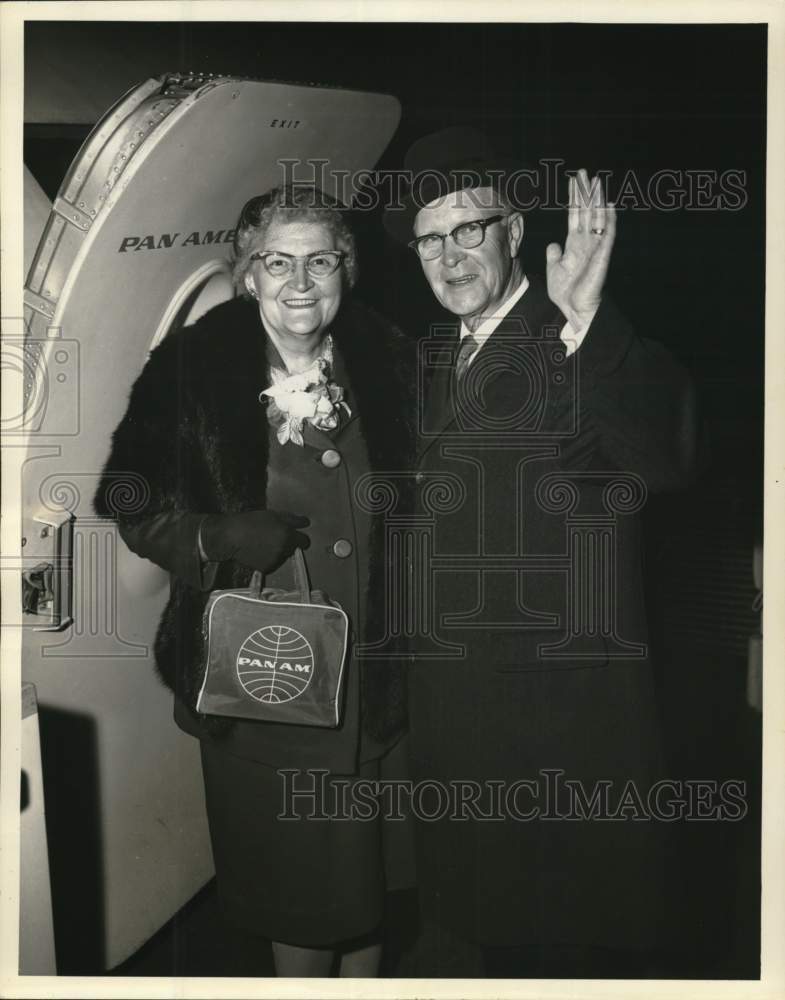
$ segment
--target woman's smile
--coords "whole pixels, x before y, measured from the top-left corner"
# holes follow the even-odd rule
[[[311,308],[316,305],[318,299],[312,298],[307,299],[284,299],[283,302],[288,308],[298,309]]]

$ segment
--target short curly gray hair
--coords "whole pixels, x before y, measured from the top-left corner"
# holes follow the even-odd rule
[[[281,186],[249,200],[243,207],[236,227],[232,273],[235,286],[241,295],[250,296],[244,282],[251,265],[251,256],[259,247],[272,224],[308,221],[325,226],[333,234],[337,248],[345,253],[342,270],[347,287],[351,289],[356,284],[358,273],[355,239],[342,213],[342,204],[314,186],[299,184]]]

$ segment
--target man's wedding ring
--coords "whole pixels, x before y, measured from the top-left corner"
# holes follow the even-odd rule
[[[604,235],[606,229],[602,228],[592,228],[591,231],[594,235],[600,236]]]

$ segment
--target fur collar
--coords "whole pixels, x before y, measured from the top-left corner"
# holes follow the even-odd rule
[[[265,462],[249,463],[248,454],[266,457],[268,427],[264,409],[259,402],[259,393],[271,383],[257,304],[249,299],[235,299],[210,311],[192,327],[177,332],[157,349],[176,355],[177,372],[188,372],[189,380],[181,412],[198,413],[201,420],[187,431],[197,434],[217,489],[215,497],[204,497],[208,513],[257,508],[263,503],[266,490]],[[413,405],[412,348],[406,338],[369,308],[350,302],[341,310],[332,327],[334,342],[340,353],[361,419],[372,470],[398,470],[410,467]],[[229,442],[242,442],[242,448],[225,448]]]

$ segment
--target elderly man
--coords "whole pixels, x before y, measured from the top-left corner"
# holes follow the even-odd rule
[[[485,138],[471,130],[451,129],[415,143],[406,160],[416,182],[403,212],[388,208],[384,225],[413,248],[437,300],[454,317],[421,340],[422,404],[417,478],[425,543],[413,579],[424,581],[423,612],[409,684],[412,776],[424,793],[419,798],[418,875],[425,923],[481,948],[486,976],[591,976],[648,974],[647,956],[659,946],[663,913],[664,825],[655,805],[660,759],[657,717],[643,606],[639,512],[648,491],[675,489],[690,479],[693,463],[693,404],[687,375],[659,344],[639,338],[603,293],[616,230],[616,212],[582,170],[571,181],[566,244],[546,248],[546,284],[524,272],[520,257],[526,222],[505,195],[511,167],[487,155]],[[459,975],[443,961],[435,974]]]

